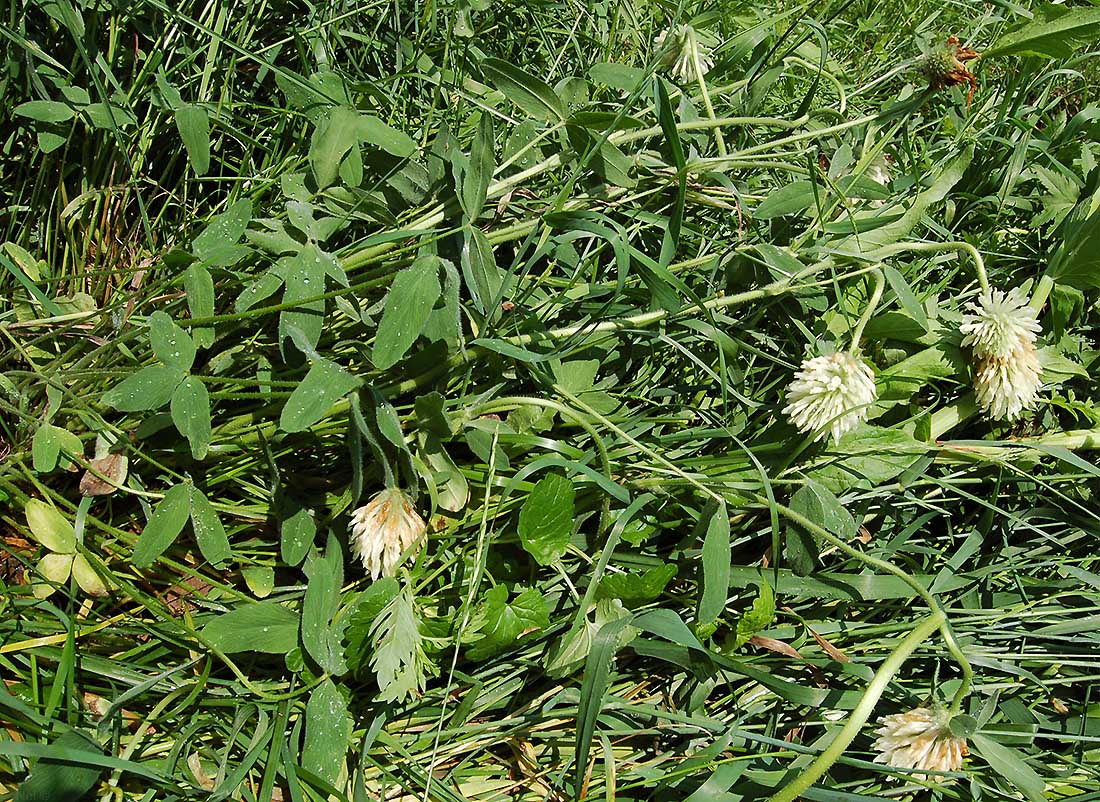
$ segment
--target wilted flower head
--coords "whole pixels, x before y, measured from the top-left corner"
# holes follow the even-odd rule
[[[816,439],[821,439],[830,430],[835,441],[867,417],[868,407],[877,397],[873,372],[861,358],[849,352],[839,352],[805,360],[787,392],[788,401],[783,411],[800,430],[807,433],[821,430]]]
[[[952,734],[949,727],[950,717],[946,710],[919,707],[905,713],[889,715],[879,719],[879,727],[874,731],[878,737],[872,747],[879,752],[873,761],[898,768],[934,771],[959,771],[968,750],[966,739]],[[912,775],[922,781],[930,779],[937,782],[947,779],[941,775],[925,775],[920,773]]]
[[[991,356],[977,359],[974,370],[975,395],[980,408],[989,418],[1015,420],[1026,409],[1030,409],[1035,405],[1041,385],[1041,369],[1034,344],[1021,340],[1021,346],[1008,357]]]
[[[354,511],[351,520],[351,545],[353,552],[361,561],[373,580],[394,575],[404,553],[415,546],[417,550],[422,545],[426,531],[426,523],[417,513],[405,493],[395,487],[380,492],[367,504]]]
[[[1041,328],[1033,308],[1029,306],[1021,288],[1015,288],[1006,293],[996,289],[982,295],[976,303],[968,304],[969,313],[964,314],[960,330],[964,336],[962,346],[971,346],[976,357],[982,358],[991,356],[1005,358],[1013,354],[1024,342],[1033,344]]]
[[[699,33],[691,25],[683,24],[675,28],[662,31],[654,40],[654,46],[657,51],[665,50],[661,56],[661,63],[671,67],[671,74],[682,83],[691,82],[704,75],[714,66],[709,47],[703,43]],[[694,63],[697,56],[700,71],[697,75]]]

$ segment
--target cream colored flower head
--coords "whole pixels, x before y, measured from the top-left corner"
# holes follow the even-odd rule
[[[1015,288],[1006,293],[996,289],[982,295],[976,303],[967,304],[970,312],[964,314],[960,330],[963,335],[962,345],[971,347],[975,356],[979,358],[991,357],[1008,358],[1025,343],[1033,344],[1041,328],[1034,309],[1029,306],[1021,288]]]
[[[395,487],[380,492],[366,505],[355,510],[351,519],[351,545],[353,553],[360,559],[372,580],[394,576],[403,556],[411,550],[418,551],[424,543],[426,532],[426,523],[417,513],[405,493]]]
[[[1041,386],[1041,368],[1036,350],[1032,343],[1023,341],[1020,347],[1008,357],[989,356],[977,358],[974,368],[974,384],[976,400],[983,413],[995,420],[1015,420],[1026,410],[1036,406]]]
[[[919,707],[904,713],[880,717],[875,734],[879,736],[872,747],[879,752],[873,761],[897,768],[931,771],[958,771],[968,753],[966,739],[952,734],[949,727],[950,716],[946,710]],[[948,779],[942,775],[929,775],[917,773],[912,776],[921,781],[931,780],[938,782]]]
[[[962,345],[971,347],[975,359],[974,372],[974,388],[979,407],[989,418],[1013,420],[1036,405],[1041,384],[1041,370],[1035,345],[1040,326],[1034,309],[1029,306],[1021,288],[1015,288],[1006,293],[997,289],[982,295],[977,303],[969,304],[970,313],[964,314],[960,330],[963,335]]]
[[[829,433],[837,440],[867,417],[870,405],[877,397],[873,372],[866,362],[850,352],[838,352],[830,355],[815,357],[805,361],[789,387],[784,412],[799,430],[805,433],[819,432],[815,439],[820,439]]]
[[[705,75],[713,66],[710,49],[702,40],[698,31],[688,24],[682,24],[673,29],[667,29],[658,34],[654,41],[654,49],[661,52],[661,64],[670,67],[672,75],[681,83],[690,83]],[[696,58],[700,71],[696,72]]]

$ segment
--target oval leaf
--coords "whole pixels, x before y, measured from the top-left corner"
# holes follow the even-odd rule
[[[572,530],[575,491],[571,480],[559,474],[549,474],[536,484],[524,504],[519,517],[519,534],[524,548],[542,565],[548,565],[559,559],[568,545]]]
[[[142,568],[148,566],[174,542],[188,520],[191,510],[190,489],[188,484],[178,484],[169,489],[162,500],[158,503],[152,515],[138,539],[133,554],[133,562],[136,567]]]
[[[63,554],[71,554],[76,552],[76,540],[73,525],[54,507],[38,499],[32,499],[27,502],[24,512],[31,535],[42,545],[51,551]]]
[[[209,395],[203,383],[194,377],[188,377],[176,387],[172,396],[170,407],[172,419],[179,432],[189,441],[193,458],[197,460],[204,460],[211,438],[211,427]]]
[[[190,486],[190,511],[193,531],[200,550],[204,558],[213,565],[219,566],[232,556],[232,551],[224,528],[215,510],[209,500],[198,488]]]
[[[103,403],[123,412],[159,409],[169,402],[176,387],[185,377],[184,372],[166,365],[156,365],[143,368],[102,395]]]
[[[401,271],[395,278],[386,299],[383,315],[378,330],[372,353],[372,359],[376,367],[383,370],[389,368],[402,358],[422,331],[441,292],[438,276],[438,256],[419,258],[409,267]]]

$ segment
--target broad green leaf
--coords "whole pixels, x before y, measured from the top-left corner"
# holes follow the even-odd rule
[[[619,599],[629,606],[645,604],[656,600],[664,591],[668,584],[677,575],[677,566],[673,563],[668,563],[648,570],[641,574],[630,572],[623,574],[607,574],[601,579],[598,593],[601,598]]]
[[[847,540],[856,534],[859,525],[832,492],[812,479],[807,481],[791,498],[790,508],[840,539]],[[787,530],[784,553],[794,572],[802,576],[808,575],[816,567],[818,555],[818,544],[812,534],[796,524],[791,524]]]
[[[139,568],[148,567],[174,542],[187,522],[191,512],[191,492],[189,483],[181,483],[170,488],[154,509],[150,518],[138,539],[133,552],[133,564]]]
[[[20,784],[11,802],[68,802],[85,798],[99,780],[102,768],[67,759],[71,752],[86,753],[99,758],[104,754],[98,744],[78,730],[70,730],[57,737],[50,745],[49,753],[36,761],[30,774]]]
[[[479,661],[512,647],[529,635],[540,633],[550,625],[546,599],[535,587],[524,590],[509,603],[507,588],[503,585],[496,585],[485,594],[478,616],[480,635],[467,652],[470,659]]]
[[[50,553],[44,556],[37,564],[36,571],[46,581],[34,583],[32,593],[38,599],[49,598],[59,587],[64,587],[68,580],[74,563],[75,555],[71,554]]]
[[[372,354],[372,360],[377,368],[385,370],[397,363],[407,352],[421,332],[441,291],[438,275],[439,258],[432,256],[418,258],[412,265],[398,273],[394,279],[386,299],[382,318],[379,324]]]
[[[208,621],[201,631],[202,636],[216,648],[224,653],[257,652],[273,654],[286,654],[298,645],[299,615],[282,604],[272,601],[246,603]]]
[[[739,619],[735,628],[733,648],[738,648],[746,643],[755,635],[769,626],[775,616],[775,602],[774,593],[769,583],[762,579],[759,585],[759,592],[748,610]]]
[[[170,406],[171,417],[178,431],[188,440],[193,458],[197,460],[205,459],[211,439],[211,417],[209,396],[204,384],[195,377],[188,377],[176,387],[172,396]]]
[[[834,456],[824,464],[806,471],[807,475],[834,493],[841,494],[852,488],[870,489],[878,486],[902,473],[927,452],[928,446],[901,429],[863,426],[849,432],[835,445]]]
[[[731,563],[730,528],[728,513],[724,502],[717,505],[711,505],[711,514],[701,552],[702,570],[702,589],[699,599],[697,611],[697,620],[700,627],[708,627],[721,618],[727,604]]]
[[[460,253],[460,263],[466,289],[477,310],[490,320],[494,320],[500,316],[500,300],[505,295],[508,276],[497,264],[492,245],[486,235],[477,227],[469,227],[463,233],[463,241]]]
[[[287,309],[280,313],[280,341],[285,341],[292,327],[297,328],[305,337],[311,348],[316,347],[324,327],[325,301],[317,298],[325,290],[326,262],[332,261],[331,256],[320,251],[316,245],[310,244],[303,247],[298,253],[278,260],[278,269],[285,282],[285,290],[282,299],[283,303],[296,305],[293,309]]]
[[[206,496],[197,488],[191,485],[190,489],[191,519],[193,531],[200,550],[204,558],[216,568],[232,557],[232,550],[225,530],[216,511]]]
[[[416,153],[416,142],[405,133],[391,127],[372,115],[361,115],[358,124],[358,131],[360,140],[400,158],[406,158]]]
[[[317,526],[312,514],[309,510],[298,506],[292,513],[282,519],[280,527],[280,554],[283,561],[289,565],[296,566],[304,560],[310,547],[314,542],[317,530]]]
[[[103,597],[108,595],[108,588],[85,557],[78,553],[73,560],[71,570],[73,575],[82,591],[90,596]]]
[[[976,752],[986,760],[995,773],[1013,785],[1031,802],[1045,802],[1048,798],[1045,792],[1045,782],[1028,764],[1020,753],[1014,749],[1005,746],[980,733],[975,733],[971,738],[971,744]]]
[[[196,354],[196,348],[188,333],[174,323],[171,317],[162,311],[156,311],[148,317],[151,346],[157,358],[167,366],[182,372],[189,371],[193,364]]]
[[[194,263],[187,268],[183,275],[183,282],[187,297],[188,306],[191,318],[200,318],[212,316],[215,312],[214,289],[213,279],[208,269],[200,263]],[[214,344],[214,327],[193,327],[191,331],[195,343],[198,347],[207,348]]]
[[[615,63],[601,62],[593,65],[589,70],[589,75],[595,84],[602,84],[626,92],[632,92],[637,89],[647,76],[646,70],[639,68]]]
[[[192,242],[191,250],[193,254],[206,263],[222,266],[234,264],[248,250],[239,248],[237,244],[243,235],[252,215],[252,202],[246,198],[236,202],[225,212],[216,216]]]
[[[1092,204],[1087,201],[1073,211],[1063,227],[1064,239],[1051,256],[1048,270],[1050,277],[1060,284],[1087,290],[1100,288],[1100,211],[1092,212],[1086,218],[1085,214]]]
[[[275,574],[273,566],[253,565],[241,568],[241,573],[250,591],[258,598],[267,598],[275,588]]]
[[[469,221],[474,223],[480,215],[486,199],[487,191],[492,178],[495,163],[494,158],[494,135],[491,115],[486,112],[481,115],[477,134],[472,145],[469,162],[464,174],[459,199]]]
[[[518,531],[523,547],[533,556],[540,565],[548,565],[559,559],[568,545],[573,524],[575,490],[571,480],[559,474],[548,474],[535,485],[520,511]]]
[[[302,610],[301,633],[302,644],[307,654],[325,671],[334,675],[341,675],[347,671],[339,635],[332,625],[332,620],[339,608],[340,590],[343,580],[343,563],[341,551],[331,535],[323,556],[313,556],[307,559],[304,570],[308,579]]]
[[[756,219],[770,219],[781,216],[800,213],[808,209],[815,202],[814,185],[811,181],[797,181],[773,191],[751,212]]]
[[[565,116],[561,101],[551,88],[544,82],[510,63],[495,58],[486,58],[481,61],[482,68],[489,82],[510,100],[534,118],[548,122],[556,122],[564,120]]]
[[[31,536],[42,545],[51,551],[62,554],[71,554],[76,552],[75,530],[72,523],[54,507],[38,499],[31,499],[26,504],[24,511]]]
[[[315,129],[311,139],[309,151],[309,160],[319,188],[324,188],[333,182],[336,178],[341,160],[351,148],[358,145],[360,115],[355,109],[339,106],[331,109],[326,117]]]
[[[103,395],[102,399],[104,403],[122,412],[129,412],[158,409],[169,402],[178,384],[184,379],[186,374],[178,369],[164,365],[156,365],[143,368],[133,375],[128,377]]]
[[[175,111],[175,122],[196,177],[205,175],[210,165],[210,150],[209,119],[206,110],[200,106],[192,104],[179,106]]]
[[[40,122],[57,123],[68,121],[75,116],[76,112],[71,106],[61,102],[40,100],[22,103],[13,110],[14,115],[30,118]]]
[[[361,384],[361,380],[329,361],[319,361],[313,364],[305,377],[287,400],[280,417],[280,428],[287,432],[296,432],[303,431],[324,418],[330,408],[338,401]]]
[[[353,726],[353,721],[348,709],[349,700],[346,691],[328,678],[311,691],[306,708],[305,738],[301,756],[302,767],[316,774],[331,785],[336,785],[343,771]]]
[[[983,58],[1012,55],[1033,55],[1062,60],[1071,58],[1083,47],[1095,44],[1100,38],[1100,8],[1068,8],[1049,4],[1042,8],[1034,19],[1003,35],[982,52]]]
[[[94,128],[107,131],[117,131],[120,127],[132,126],[136,125],[137,121],[133,113],[127,109],[111,103],[97,102],[82,107],[79,111]]]
[[[54,471],[60,461],[67,465],[76,465],[76,460],[83,456],[83,445],[79,437],[67,430],[49,423],[43,423],[36,431],[32,441],[32,462],[35,472],[46,473]]]

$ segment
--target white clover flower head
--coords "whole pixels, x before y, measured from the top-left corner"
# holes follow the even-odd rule
[[[890,182],[891,178],[888,160],[885,155],[881,155],[872,161],[868,166],[865,174],[869,179],[882,186],[887,186]]]
[[[1033,344],[1041,328],[1034,309],[1029,305],[1020,287],[1006,292],[995,290],[981,296],[977,303],[968,304],[971,313],[964,314],[960,330],[963,335],[962,345],[971,347],[975,356],[979,358],[992,357],[1008,358],[1025,342]]]
[[[867,363],[858,356],[849,352],[838,352],[830,355],[811,358],[805,361],[789,387],[784,412],[799,430],[806,433],[819,432],[815,439],[820,439],[830,432],[836,441],[868,416],[869,406],[877,397],[873,372]]]
[[[690,83],[705,75],[714,65],[709,47],[702,41],[699,33],[691,25],[683,24],[673,29],[665,29],[654,39],[654,48],[658,51],[663,51],[660,63],[671,68],[670,72],[680,83]],[[699,68],[698,74],[694,65],[697,57]]]
[[[1041,384],[1041,368],[1035,346],[1028,340],[1021,338],[1018,348],[1007,357],[992,356],[980,357],[976,360],[974,371],[974,383],[976,399],[981,410],[989,417],[996,420],[1005,419],[1012,421],[1019,417],[1025,409],[1032,409],[1036,405]]]
[[[933,771],[958,771],[968,753],[967,739],[953,735],[949,727],[950,716],[946,710],[938,708],[919,707],[904,713],[890,715],[880,718],[875,734],[879,736],[872,746],[879,753],[873,761],[897,768]],[[917,780],[941,782],[946,779],[943,775],[927,775],[919,773],[913,775]]]
[[[404,492],[395,487],[379,492],[370,502],[354,511],[351,520],[351,545],[353,553],[360,559],[372,580],[394,576],[404,554],[411,549],[419,550],[425,539],[427,527]]]

